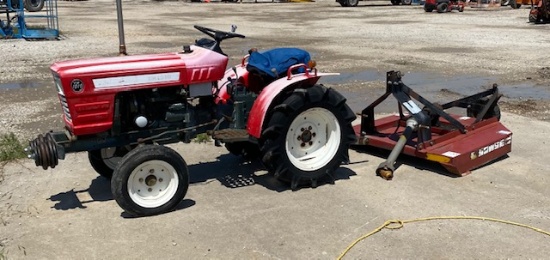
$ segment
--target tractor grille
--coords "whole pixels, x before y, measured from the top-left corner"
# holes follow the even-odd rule
[[[72,119],[70,113],[68,104],[66,99],[64,95],[60,94],[59,95],[62,106],[63,112],[68,121],[72,121]]]

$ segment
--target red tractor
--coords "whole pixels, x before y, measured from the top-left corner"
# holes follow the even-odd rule
[[[459,12],[463,12],[464,10],[465,5],[463,1],[459,0],[426,0],[425,4],[424,5],[424,10],[427,12],[431,12],[435,9],[439,13],[451,12],[453,10],[458,10]]]
[[[172,210],[183,200],[189,185],[188,169],[181,155],[162,144],[188,142],[198,134],[209,133],[218,145],[224,144],[231,153],[248,157],[258,155],[268,171],[281,181],[289,183],[293,191],[304,184],[315,187],[323,180],[334,181],[333,172],[343,163],[349,162],[348,150],[351,145],[376,147],[392,151],[385,162],[378,166],[376,173],[387,180],[392,179],[398,154],[403,154],[438,163],[453,174],[464,176],[472,170],[504,156],[511,151],[512,133],[499,122],[500,116],[498,87],[443,104],[431,103],[403,83],[401,72],[389,71],[386,76],[386,92],[361,111],[361,123],[352,127],[351,123],[356,117],[341,94],[317,83],[321,76],[335,74],[318,72],[308,52],[295,48],[279,48],[261,52],[252,49],[238,65],[226,70],[228,59],[219,46],[222,41],[231,38],[245,38],[239,34],[194,26],[213,39],[204,38],[178,52],[159,54],[127,56],[58,62],[50,66],[63,111],[65,130],[37,136],[26,150],[38,166],[54,168],[66,153],[86,151],[91,165],[100,175],[111,179],[111,190],[116,201],[127,213],[137,216],[154,215]],[[399,113],[375,119],[374,109],[391,95],[397,99]],[[450,114],[444,111],[453,108],[466,109],[466,115]]]
[[[64,115],[65,131],[50,132],[31,141],[27,151],[38,166],[54,168],[66,153],[87,151],[91,165],[100,175],[111,179],[111,190],[116,201],[126,212],[137,216],[152,215],[170,211],[184,198],[189,184],[188,169],[182,156],[164,144],[189,141],[199,133],[209,133],[218,144],[223,143],[232,154],[258,155],[265,166],[276,178],[290,184],[293,190],[302,185],[317,186],[318,180],[332,178],[333,173],[341,164],[349,161],[348,147],[357,140],[351,123],[356,117],[347,105],[343,96],[334,90],[316,83],[321,76],[334,74],[318,73],[307,52],[296,48],[281,48],[263,52],[252,50],[239,65],[226,70],[228,59],[219,46],[224,39],[246,37],[236,33],[195,26],[199,30],[212,38],[204,38],[178,52],[159,54],[114,57],[56,62],[51,68]]]

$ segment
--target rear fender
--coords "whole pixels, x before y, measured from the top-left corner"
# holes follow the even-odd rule
[[[339,73],[320,73],[312,74],[304,73],[302,74],[296,74],[291,77],[284,77],[277,80],[265,87],[255,101],[250,111],[247,124],[247,130],[250,135],[256,138],[260,138],[262,129],[270,109],[276,105],[274,101],[287,90],[291,90],[295,88],[306,88],[315,85],[321,76],[339,75]]]

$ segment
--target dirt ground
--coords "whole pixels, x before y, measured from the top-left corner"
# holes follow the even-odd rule
[[[309,3],[208,3],[124,1],[126,43],[130,54],[173,52],[203,36],[191,26],[195,24],[226,30],[234,23],[247,38],[227,40],[222,46],[234,65],[251,48],[294,46],[309,50],[321,71],[343,73],[337,77],[323,79],[324,83],[342,92],[357,112],[383,92],[385,70],[400,70],[405,73],[404,82],[434,101],[447,100],[485,89],[495,83],[501,86],[503,97],[500,104],[503,111],[502,121],[513,133],[513,151],[508,157],[476,170],[466,177],[456,178],[445,173],[440,167],[410,158],[401,157],[394,181],[387,181],[375,176],[374,171],[386,155],[354,150],[350,152],[352,163],[338,170],[336,184],[293,192],[267,174],[258,162],[247,163],[210,143],[171,144],[188,162],[192,183],[185,199],[176,211],[154,217],[130,218],[118,207],[109,190],[109,182],[96,174],[88,164],[86,153],[71,154],[53,170],[44,171],[29,160],[10,163],[0,168],[0,249],[11,259],[334,259],[356,238],[374,229],[389,219],[409,219],[432,216],[478,216],[503,219],[550,230],[550,179],[547,174],[550,149],[544,136],[550,132],[550,67],[545,50],[550,49],[549,25],[527,24],[528,9],[501,8],[497,10],[467,9],[462,13],[425,13],[420,6],[390,6],[389,2],[361,2],[358,8],[342,8],[335,2],[326,0]],[[59,18],[62,41],[0,40],[3,65],[0,69],[0,133],[15,132],[20,138],[30,138],[45,131],[61,129],[60,108],[48,67],[57,60],[117,55],[118,49],[115,1],[59,2]],[[527,229],[493,222],[468,220],[439,220],[405,225],[401,230],[385,230],[357,244],[346,259],[414,258],[457,259],[547,258],[550,237]],[[380,112],[392,112],[395,108],[387,104]]]

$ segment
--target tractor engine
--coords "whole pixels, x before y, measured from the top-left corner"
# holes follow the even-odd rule
[[[182,52],[89,59],[57,62],[50,66],[63,111],[63,119],[65,123],[65,131],[51,132],[41,135],[31,141],[28,149],[29,157],[34,159],[37,166],[41,166],[45,169],[56,166],[59,159],[64,159],[66,153],[84,151],[96,151],[104,149],[119,148],[131,149],[139,144],[164,144],[182,141],[188,142],[198,133],[203,133],[213,128],[217,122],[213,88],[224,75],[228,60],[226,56],[207,49],[195,46],[187,46]]]
[[[119,112],[115,111],[115,118],[113,124],[113,135],[134,131],[152,130],[162,128],[185,128],[208,123],[214,120],[216,114],[213,95],[196,97],[194,98],[189,96],[189,91],[183,87],[165,87],[163,88],[146,89],[128,92],[124,92],[117,94],[115,103],[119,108]]]

